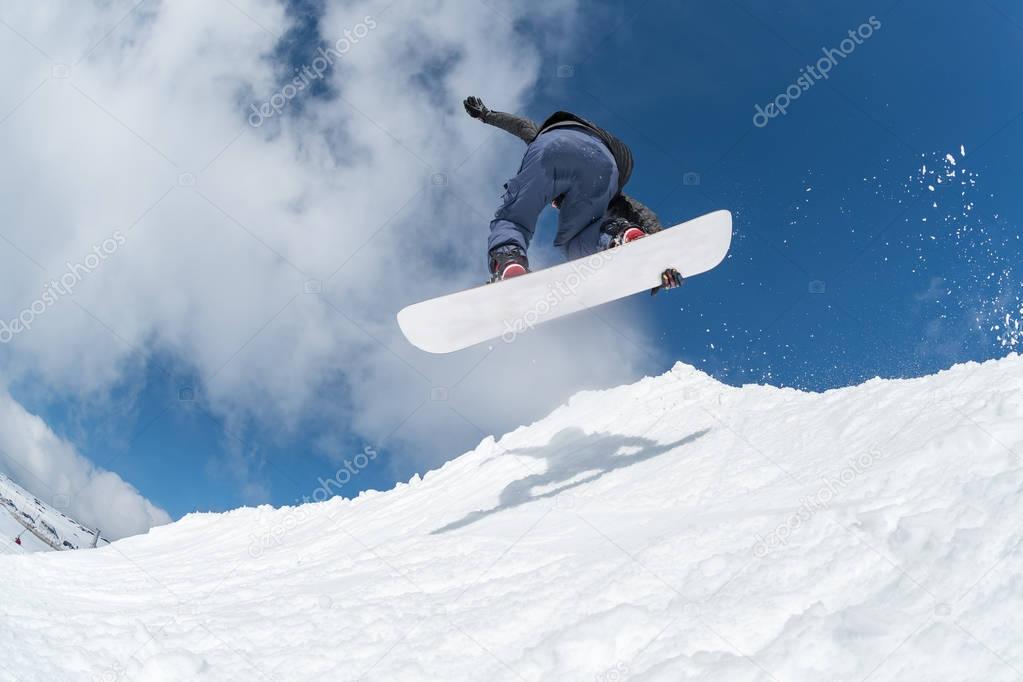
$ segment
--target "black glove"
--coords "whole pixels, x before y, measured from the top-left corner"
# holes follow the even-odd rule
[[[480,98],[475,96],[470,96],[464,100],[463,104],[468,115],[473,118],[484,120],[489,113],[489,109],[485,106]]]
[[[655,296],[660,290],[668,290],[681,287],[685,280],[678,271],[673,268],[670,268],[662,273],[661,278],[661,286],[651,289],[651,296]]]

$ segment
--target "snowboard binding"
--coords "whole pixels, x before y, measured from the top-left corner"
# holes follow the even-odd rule
[[[600,249],[604,250],[618,247],[645,237],[647,233],[640,227],[621,217],[607,218],[600,228],[598,243]]]

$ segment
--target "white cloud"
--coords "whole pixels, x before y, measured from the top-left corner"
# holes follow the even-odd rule
[[[72,300],[60,300],[0,351],[15,381],[31,378],[61,395],[94,395],[139,374],[139,358],[161,353],[193,368],[204,382],[201,398],[232,424],[257,424],[271,434],[287,434],[315,413],[319,428],[351,433],[368,441],[413,444],[425,463],[469,443],[467,435],[439,425],[464,417],[488,433],[538,417],[579,388],[629,381],[652,364],[623,334],[642,340],[644,322],[634,314],[606,312],[537,331],[513,344],[438,358],[419,353],[405,344],[394,322],[395,311],[414,301],[481,282],[486,231],[503,182],[517,170],[523,145],[464,116],[460,99],[478,93],[495,108],[516,109],[527,99],[543,64],[537,36],[515,30],[515,21],[540,18],[541,24],[571,26],[573,0],[501,3],[500,14],[483,2],[381,3],[331,3],[322,23],[323,39],[332,43],[371,15],[376,26],[345,53],[332,76],[333,99],[302,98],[256,129],[246,123],[251,108],[281,89],[279,67],[269,57],[289,21],[279,2],[177,0],[165,3],[73,3],[52,11],[30,3],[2,2],[3,18],[39,50],[12,36],[2,44],[0,112],[17,107],[0,125],[0,148],[11,162],[0,167],[0,202],[7,220],[0,226],[1,318],[11,320],[71,261],[77,262],[117,229],[127,242],[78,284]],[[449,386],[450,402],[423,405],[432,385]],[[323,296],[302,293],[309,279],[323,280]],[[54,78],[53,62],[70,65],[70,78]],[[442,187],[430,181],[438,172],[447,179]]]
[[[146,531],[152,526],[169,522],[170,518],[165,511],[153,505],[116,474],[96,467],[80,454],[73,445],[57,436],[39,417],[28,412],[4,389],[0,389],[0,467],[16,480],[20,481],[39,498],[66,512],[79,521],[102,530],[105,537],[117,538]]]

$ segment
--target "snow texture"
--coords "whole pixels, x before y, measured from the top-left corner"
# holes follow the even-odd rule
[[[222,514],[197,514],[96,550],[0,556],[0,680],[619,680],[654,681],[1017,680],[1023,670],[1023,554],[1018,510],[1023,482],[1023,359],[1012,356],[912,380],[879,380],[818,394],[761,386],[729,387],[688,366],[611,391],[582,393],[538,423],[517,429],[391,491],[288,508],[245,508]]]

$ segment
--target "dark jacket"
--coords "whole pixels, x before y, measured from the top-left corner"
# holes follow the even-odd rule
[[[662,227],[656,214],[640,202],[621,192],[631,176],[633,168],[633,157],[628,147],[615,136],[584,119],[568,112],[560,111],[553,114],[539,126],[528,119],[512,114],[490,110],[482,119],[485,123],[497,127],[518,137],[528,144],[553,127],[571,124],[581,126],[590,130],[607,146],[615,159],[619,172],[619,190],[608,206],[608,217],[621,217],[639,226],[649,233],[660,231]]]
[[[631,176],[633,167],[633,158],[630,149],[623,142],[613,135],[592,123],[570,112],[558,111],[553,114],[541,124],[537,136],[553,128],[568,125],[580,126],[589,130],[602,140],[614,157],[619,170],[619,182],[618,191],[621,192]]]

